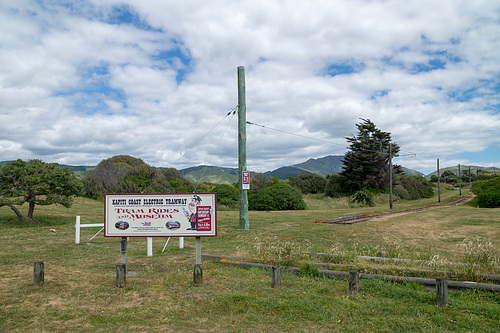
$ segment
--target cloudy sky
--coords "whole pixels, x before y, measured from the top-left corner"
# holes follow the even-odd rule
[[[249,170],[261,172],[329,155],[342,155],[347,149],[346,137],[357,133],[356,124],[363,118],[372,120],[379,129],[391,133],[393,139],[402,149],[395,163],[427,173],[435,170],[437,158],[442,168],[456,164],[500,167],[500,4],[497,0],[373,0],[286,0],[207,1],[203,0],[56,1],[2,0],[0,4],[0,160],[35,159],[73,165],[94,165],[117,154],[126,154],[141,158],[151,165],[181,169],[202,164],[237,167],[237,115],[227,114],[237,106],[237,66],[245,66],[246,82],[247,120],[257,125],[247,125],[247,157]]]

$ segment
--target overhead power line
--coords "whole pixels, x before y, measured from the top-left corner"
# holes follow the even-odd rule
[[[232,113],[233,115],[236,113],[238,106],[236,106],[231,110],[216,124],[208,131],[197,141],[181,154],[177,160],[172,164],[175,165],[176,165],[181,158],[194,147],[200,142],[211,132],[226,118]]]
[[[277,129],[259,124],[254,123],[249,121],[246,121],[247,124],[256,126],[261,127],[267,129],[273,130],[279,132],[288,134],[304,138],[321,142],[334,145],[343,146],[344,146],[345,149],[345,146],[340,144],[328,141],[310,137],[295,133]]]
[[[275,131],[292,135],[308,139],[334,145],[346,147],[344,145],[320,139],[310,137],[295,133],[278,129],[259,124],[254,123],[249,121],[246,121],[247,124],[268,129]],[[415,157],[416,155],[415,153],[411,153],[409,152],[408,154],[393,156],[396,157]],[[389,153],[384,153],[379,151],[371,150],[367,150],[365,151],[370,152],[384,154],[389,155]]]

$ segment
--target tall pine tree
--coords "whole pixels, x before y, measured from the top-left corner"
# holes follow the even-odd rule
[[[358,132],[357,136],[345,137],[350,144],[349,151],[345,154],[343,170],[340,174],[342,178],[342,189],[344,193],[352,194],[361,189],[366,188],[370,188],[376,190],[385,191],[389,189],[389,178],[390,158],[389,151],[391,150],[392,157],[396,157],[401,148],[393,142],[390,150],[391,138],[390,133],[382,131],[376,128],[375,124],[368,119],[360,119],[363,121],[356,125]],[[398,164],[393,167],[393,175],[399,174],[403,171]]]

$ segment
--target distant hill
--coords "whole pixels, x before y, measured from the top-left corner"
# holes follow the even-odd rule
[[[268,171],[264,173],[266,177],[272,177],[276,176],[280,179],[285,179],[289,177],[294,177],[298,176],[302,174],[308,174],[313,173],[293,166],[289,166],[287,167],[282,167],[272,171]]]
[[[238,182],[238,168],[228,168],[213,166],[198,166],[196,167],[192,167],[180,170],[182,176],[188,180],[192,182],[209,182],[219,184],[227,184],[231,185]]]
[[[425,176],[424,174],[418,171],[414,170],[404,167],[402,167],[403,172],[408,175],[413,176],[418,176],[422,177]]]
[[[470,166],[471,173],[479,174],[483,171],[488,172],[496,172],[496,173],[500,172],[500,168],[496,167],[488,167],[474,166]],[[458,174],[458,165],[455,165],[455,166],[443,168],[440,168],[439,172],[441,174],[446,171],[449,170],[455,173],[456,174]],[[461,165],[460,168],[462,173],[465,170],[469,171],[469,166],[465,165]],[[432,175],[436,175],[437,177],[437,170],[425,176],[429,180]]]
[[[95,168],[97,166],[75,166],[69,165],[59,164],[60,167],[66,167],[74,174],[78,175],[78,176],[83,178],[84,176],[88,174],[88,172]],[[12,161],[0,161],[0,166],[6,163],[10,162]]]
[[[333,156],[330,155],[322,158],[314,159],[312,158],[305,162],[298,164],[292,166],[301,169],[310,173],[316,174],[324,177],[330,174],[337,174],[341,172],[343,167],[343,160],[344,156],[335,155]]]
[[[264,173],[267,176],[272,177],[276,176],[280,179],[285,179],[289,177],[295,177],[304,174],[317,174],[323,176],[330,174],[336,174],[342,170],[342,162],[343,156],[328,156],[317,159],[312,158],[305,162],[289,166],[281,167],[272,171],[268,171]],[[223,184],[233,184],[238,182],[238,168],[227,168],[212,166],[199,166],[180,170],[181,174],[187,179],[194,182],[202,181]]]
[[[276,176],[280,179],[285,179],[289,177],[295,177],[304,174],[316,174],[324,177],[330,174],[337,174],[342,171],[343,161],[343,156],[333,155],[315,159],[311,158],[305,162],[288,166],[281,167],[272,171],[268,171],[263,174],[272,177]],[[214,166],[197,166],[179,170],[186,179],[196,183],[198,181],[232,185],[238,182],[238,168],[229,168]],[[62,167],[67,167],[74,173],[82,178],[97,166],[83,166],[59,165]],[[428,180],[433,175],[437,175],[436,171],[426,175],[418,171],[402,167],[403,170],[406,174],[414,176],[425,176]],[[490,167],[470,166],[472,173],[482,172],[482,170],[490,172],[500,172],[500,168],[494,167]],[[440,169],[440,173],[449,170],[458,174],[458,165]],[[469,166],[463,165],[460,170],[468,170]],[[6,163],[10,161],[1,161],[0,166]],[[251,175],[256,173],[251,171]]]
[[[75,174],[82,178],[88,174],[89,172],[89,171],[93,170],[96,166],[79,166],[63,165],[62,164],[58,165],[61,167],[66,167]]]

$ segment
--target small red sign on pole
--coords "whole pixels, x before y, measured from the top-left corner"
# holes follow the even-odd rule
[[[245,190],[249,190],[250,188],[250,173],[247,171],[243,171],[242,174],[242,189]]]

